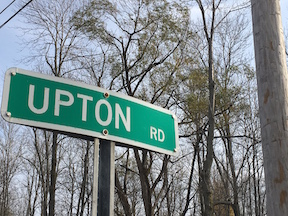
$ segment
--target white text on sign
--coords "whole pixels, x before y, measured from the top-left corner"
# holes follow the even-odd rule
[[[158,129],[154,127],[150,126],[150,139],[153,139],[160,142],[164,142],[165,138],[165,134],[164,131],[158,128]]]
[[[113,115],[112,107],[110,103],[103,99],[101,99],[96,102],[95,107],[95,118],[98,123],[103,126],[107,126],[111,123]],[[60,109],[62,105],[68,107],[73,105],[75,99],[72,93],[64,90],[56,89],[55,94],[54,116],[60,116]],[[31,84],[29,87],[28,106],[31,111],[36,114],[44,114],[48,110],[49,104],[49,93],[50,89],[45,87],[44,90],[44,95],[43,104],[42,108],[36,108],[34,105],[34,96],[35,86]],[[124,114],[119,104],[115,102],[115,128],[119,130],[120,118],[127,132],[131,131],[130,107],[126,107],[126,117]],[[87,121],[87,107],[88,101],[93,102],[93,97],[86,95],[81,94],[77,94],[77,98],[82,101],[82,121]],[[108,114],[106,119],[101,118],[100,111],[103,106],[107,108]],[[61,100],[61,95],[68,97],[68,100]]]

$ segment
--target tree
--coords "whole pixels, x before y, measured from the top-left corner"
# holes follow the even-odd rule
[[[75,68],[71,67],[71,62],[76,56],[76,50],[80,47],[76,46],[78,42],[76,33],[73,29],[73,25],[69,22],[77,5],[77,1],[69,1],[64,0],[60,1],[43,1],[45,2],[33,1],[23,15],[29,27],[22,30],[33,36],[33,39],[27,43],[33,48],[35,55],[30,57],[33,61],[38,60],[41,62],[45,62],[45,64],[41,64],[39,70],[45,73],[52,74],[57,77],[72,76],[71,72]],[[58,154],[59,150],[59,139],[58,132],[53,132],[51,143],[52,147],[51,161],[46,168],[49,169],[50,179],[46,181],[49,182],[49,196],[46,195],[49,200],[49,215],[55,215],[55,201],[56,185],[58,172],[57,167],[58,167],[60,158]],[[47,156],[50,156],[47,151]],[[48,146],[46,150],[50,149]]]
[[[13,203],[14,195],[12,191],[12,187],[14,186],[13,182],[17,174],[20,170],[20,158],[22,155],[22,149],[19,145],[18,140],[19,127],[15,125],[8,124],[1,119],[1,129],[0,152],[0,161],[1,165],[0,174],[0,215],[13,215],[16,211],[16,209],[13,209]]]
[[[84,10],[76,13],[73,20],[77,28],[91,39],[99,42],[109,48],[110,76],[112,77],[110,87],[115,90],[125,92],[127,95],[136,97],[159,105],[166,106],[170,105],[169,89],[173,83],[173,79],[181,61],[181,56],[177,57],[176,53],[181,53],[181,45],[188,21],[188,17],[187,8],[182,7],[175,2],[163,1],[159,2],[151,1],[127,1],[123,2],[105,1],[92,1]],[[163,199],[165,188],[167,188],[167,180],[163,177],[167,171],[167,165],[170,157],[165,156],[161,156],[145,150],[141,151],[134,149],[133,151],[136,162],[141,188],[142,199],[146,215],[154,215],[157,210],[159,202]],[[130,205],[126,188],[127,182],[121,184],[120,179],[116,179],[117,192],[120,202],[123,206],[125,214],[130,215],[132,212]],[[130,172],[125,162],[123,168],[127,170],[124,173]],[[174,14],[181,9],[185,12],[178,15]],[[124,174],[123,181],[128,181],[127,174]],[[116,178],[122,177],[116,170]],[[152,172],[154,167],[159,167],[155,173]],[[127,150],[126,155],[131,151]]]
[[[26,134],[26,146],[31,146],[31,148],[28,148],[30,154],[23,154],[24,163],[28,165],[25,168],[27,178],[26,189],[28,194],[27,209],[27,214],[33,214],[37,211],[36,209],[36,201],[40,202],[40,209],[41,215],[48,216],[49,185],[50,167],[51,149],[50,145],[51,141],[51,133],[47,132],[48,131],[34,129],[30,130],[27,129]],[[38,197],[40,193],[40,201],[38,201],[39,197]]]
[[[239,140],[245,140],[245,144],[242,149],[245,153],[246,143],[246,134],[239,123],[246,117],[240,113],[246,113],[247,107],[245,100],[246,95],[245,88],[249,88],[247,84],[252,74],[246,72],[250,70],[244,52],[249,36],[245,11],[241,10],[246,5],[226,7],[222,8],[224,1],[214,1],[214,8],[212,0],[210,3],[199,1],[197,6],[200,10],[202,16],[200,26],[198,21],[194,23],[194,36],[186,43],[191,43],[192,52],[190,65],[185,64],[187,72],[181,77],[184,81],[179,88],[188,87],[179,92],[186,96],[180,106],[184,113],[185,118],[181,124],[184,132],[183,137],[189,137],[193,145],[194,153],[191,159],[191,170],[193,170],[194,162],[194,154],[198,155],[197,159],[199,172],[199,185],[203,187],[208,187],[204,191],[210,190],[210,193],[203,194],[200,187],[200,191],[202,214],[209,208],[204,206],[209,204],[211,212],[206,214],[212,214],[213,208],[221,203],[232,206],[236,216],[240,214],[239,187],[240,182],[239,175],[246,165],[247,154],[240,152],[236,155],[234,145],[238,145]],[[209,89],[209,58],[213,62],[214,80],[213,78],[215,96],[214,101],[215,104],[213,116],[214,120],[214,128],[212,132],[216,134],[216,140],[213,133],[212,153],[211,161],[208,156],[209,124],[209,113],[207,108],[211,103]],[[213,199],[214,189],[214,185],[210,182],[204,179],[201,173],[214,169],[218,168],[219,173],[217,174],[221,180],[227,196],[225,200],[218,200],[216,196]],[[206,37],[211,32],[214,34],[212,43],[208,43],[210,39]],[[209,159],[210,162],[215,161],[215,167],[207,161],[208,169],[207,171],[205,167],[205,161]],[[238,167],[236,161],[242,161],[245,163]],[[205,25],[209,26],[209,31],[205,33]],[[213,52],[209,52],[210,45]],[[205,204],[205,200],[211,202]],[[188,188],[187,194],[191,193]],[[207,39],[203,42],[203,38]],[[237,16],[236,21],[234,16]]]
[[[287,177],[288,175],[287,170],[288,160],[287,155],[288,151],[286,143],[288,139],[287,128],[287,115],[288,111],[287,96],[287,70],[285,48],[281,19],[280,4],[278,0],[260,2],[251,0],[252,10],[253,28],[257,78],[258,92],[259,108],[261,127],[263,154],[264,158],[265,180],[267,195],[267,215],[288,215],[288,209],[287,189],[288,185]]]

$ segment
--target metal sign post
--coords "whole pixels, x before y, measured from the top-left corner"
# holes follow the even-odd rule
[[[114,198],[115,176],[115,143],[105,140],[100,140],[100,145],[99,144],[99,139],[95,139],[94,142],[95,147],[94,148],[94,166],[93,185],[92,208],[92,216],[114,216]],[[99,152],[99,145],[101,150]]]
[[[105,140],[100,140],[100,144],[99,167],[99,171],[98,182],[99,186],[98,199],[98,216],[113,216],[114,214],[114,202],[115,172],[115,166],[114,162],[115,150],[115,144],[116,143]]]
[[[94,141],[94,155],[93,172],[93,184],[92,201],[92,216],[97,216],[97,212],[98,196],[98,183],[99,165],[99,139],[95,138]]]

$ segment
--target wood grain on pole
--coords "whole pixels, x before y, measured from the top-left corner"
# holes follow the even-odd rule
[[[259,112],[261,125],[261,130],[264,164],[267,201],[267,210],[268,216],[279,216],[288,215],[288,126],[287,122],[288,112],[288,92],[287,71],[285,47],[279,0],[251,0],[252,8],[253,31],[254,39],[255,56],[258,91]]]

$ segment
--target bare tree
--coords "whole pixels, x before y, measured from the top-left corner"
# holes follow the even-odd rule
[[[75,51],[79,48],[77,45],[78,41],[76,32],[74,30],[73,25],[69,22],[77,5],[77,1],[70,1],[62,0],[60,1],[35,1],[30,4],[24,14],[24,17],[28,26],[27,28],[22,28],[24,32],[26,32],[30,34],[32,38],[27,44],[34,49],[34,55],[30,56],[29,60],[45,62],[45,64],[41,64],[38,68],[41,72],[51,74],[58,77],[72,76],[71,72],[75,68],[71,67],[71,62],[76,56]],[[49,197],[46,193],[47,198],[49,198],[49,215],[55,215],[55,201],[56,185],[58,172],[57,168],[60,159],[59,155],[59,137],[57,132],[53,132],[51,143],[52,146],[51,162],[47,164],[47,169],[51,169],[49,172],[50,177],[49,181]],[[43,171],[43,173],[48,171]],[[45,149],[49,150],[50,148]]]
[[[127,1],[123,2],[105,1],[92,1],[85,9],[75,14],[74,22],[78,29],[90,38],[110,48],[108,61],[110,62],[109,72],[112,79],[109,88],[124,92],[129,95],[136,97],[164,106],[169,106],[171,97],[168,93],[170,89],[171,84],[181,62],[181,56],[177,56],[176,53],[181,53],[181,45],[187,25],[188,19],[188,12],[175,16],[174,12],[181,9],[185,12],[187,12],[187,8],[181,7],[175,3],[173,5],[167,1],[156,2],[154,1]],[[167,179],[163,179],[167,170],[167,165],[169,161],[169,157],[156,155],[154,153],[143,150],[134,149],[133,152],[135,158],[139,180],[141,187],[142,200],[146,215],[153,215],[157,213],[158,203],[163,199],[165,188],[167,188]],[[130,172],[125,162],[122,168],[126,169],[123,176],[116,172],[116,184],[118,197],[126,215],[131,215],[133,211],[133,203],[129,203],[126,187],[128,179],[126,175]],[[160,167],[153,175],[153,170],[154,166]],[[130,156],[129,150],[127,150],[126,155]],[[120,179],[125,182],[120,183]]]
[[[17,133],[19,132],[19,127],[15,125],[9,124],[1,120],[1,129],[0,152],[0,160],[1,164],[0,175],[0,215],[13,215],[16,210],[12,208],[13,200],[13,195],[12,191],[13,181],[20,170],[20,158],[22,154],[22,148],[19,144],[17,139],[18,137]]]

